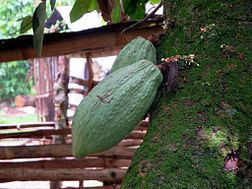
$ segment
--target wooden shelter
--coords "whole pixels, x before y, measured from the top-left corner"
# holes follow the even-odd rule
[[[66,96],[69,91],[67,87],[69,79],[67,76],[68,69],[64,66],[60,73],[59,78],[56,82],[62,86],[60,89],[54,88],[54,99],[56,115],[54,122],[29,123],[24,124],[0,125],[0,144],[6,141],[7,145],[0,145],[0,182],[23,181],[66,181],[70,180],[79,181],[79,188],[83,188],[83,180],[95,180],[103,182],[103,186],[97,187],[84,187],[90,189],[111,189],[119,188],[122,180],[126,172],[136,148],[141,144],[148,127],[148,121],[144,121],[139,124],[134,131],[116,146],[105,152],[78,159],[72,157],[71,148],[71,119],[64,116],[66,110],[55,98],[60,90],[63,90]],[[141,36],[146,38],[154,34],[161,34],[163,30],[162,26],[163,18],[155,20],[149,21],[131,30],[125,34],[121,34],[122,30],[135,22],[130,22],[110,25],[78,32],[66,33],[45,34],[42,57],[50,57],[64,55],[66,63],[69,57],[80,57],[84,55],[88,59],[92,57],[100,57],[112,55],[116,55],[124,45],[137,36]],[[16,60],[26,60],[36,58],[32,45],[32,36],[22,36],[16,39],[4,40],[0,40],[0,62]],[[87,86],[89,91],[96,83],[91,77],[87,80],[75,78],[70,78],[70,81]],[[38,58],[38,66],[45,67],[44,62]],[[83,94],[83,90],[72,90],[71,92]],[[66,97],[65,103],[69,106],[68,102]],[[55,141],[55,136],[60,142]],[[10,142],[16,145],[9,145]],[[91,68],[90,75],[92,76]]]
[[[47,57],[63,55],[68,55],[70,54],[79,56],[82,54],[91,53],[91,57],[101,57],[110,55],[114,54],[115,56],[123,45],[127,44],[131,40],[138,36],[141,36],[146,38],[152,35],[162,33],[163,31],[162,24],[163,26],[163,17],[155,20],[147,21],[141,25],[123,34],[120,32],[124,29],[135,23],[136,22],[128,22],[108,25],[97,28],[90,29],[77,32],[63,33],[55,33],[45,34],[44,37],[43,51],[41,57]],[[4,62],[16,60],[27,60],[33,58],[38,58],[35,53],[33,47],[32,36],[30,35],[28,36],[21,36],[17,38],[13,39],[4,40],[0,40],[0,62]]]

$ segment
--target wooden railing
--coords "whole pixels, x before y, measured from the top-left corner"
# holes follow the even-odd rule
[[[17,124],[0,125],[0,148],[0,183],[6,182],[17,181],[79,181],[81,187],[83,181],[88,180],[96,180],[106,183],[106,185],[97,187],[83,187],[86,189],[112,189],[119,188],[123,178],[130,164],[132,158],[137,148],[142,142],[148,127],[148,122],[144,121],[138,126],[116,146],[107,151],[82,158],[75,158],[72,156],[71,133],[71,129],[70,128],[55,130],[53,122],[37,123]],[[65,135],[69,136],[69,140],[67,140],[67,144],[54,144],[50,143],[44,144],[43,141],[45,138],[50,141],[53,135]],[[29,140],[28,144],[16,146],[10,145],[2,145],[8,143],[12,143],[16,140]]]

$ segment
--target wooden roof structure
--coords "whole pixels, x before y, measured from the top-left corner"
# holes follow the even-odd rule
[[[147,21],[140,25],[123,34],[120,32],[124,29],[130,26],[135,23],[131,21],[122,23],[108,25],[97,28],[89,29],[77,32],[61,33],[52,33],[44,35],[43,49],[41,57],[45,57],[62,55],[78,53],[92,53],[92,57],[99,57],[117,54],[118,50],[127,43],[135,37],[140,36],[146,38],[151,35],[155,34],[159,34],[163,33],[163,18],[158,18],[153,20]],[[0,40],[0,62],[4,62],[18,60],[25,60],[34,58],[38,58],[33,48],[33,35],[26,35],[11,39]]]

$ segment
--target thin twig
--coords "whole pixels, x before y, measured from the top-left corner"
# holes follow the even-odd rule
[[[148,15],[143,19],[137,22],[126,28],[121,31],[121,34],[124,34],[130,30],[136,27],[137,26],[138,26],[145,22],[155,14],[159,9],[162,5],[163,4],[163,0],[161,0],[157,7]]]

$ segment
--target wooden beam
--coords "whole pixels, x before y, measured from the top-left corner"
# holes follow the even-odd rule
[[[55,125],[55,123],[53,122],[35,122],[33,123],[21,123],[17,124],[19,123],[15,124],[0,124],[0,130],[7,129],[19,129],[17,130],[24,128],[29,128],[44,127],[54,127]]]
[[[82,189],[120,189],[120,185],[108,185],[104,186],[92,187],[85,187]],[[66,188],[63,189],[78,189],[80,188],[70,187],[66,187]]]
[[[53,33],[44,35],[44,39],[42,55],[41,57],[56,56],[70,54],[82,51],[83,53],[88,52],[100,52],[110,51],[114,49],[118,49],[126,44],[135,37],[140,36],[146,38],[151,35],[163,33],[162,23],[164,19],[160,19],[153,21],[148,21],[140,27],[133,29],[125,34],[121,34],[122,30],[135,22],[130,22],[115,24],[110,25],[97,28],[90,29],[78,32],[64,33]],[[33,36],[21,36],[15,39],[5,40],[0,40],[0,62],[12,61],[17,60],[25,60],[33,58],[38,58],[33,48],[32,41]],[[94,54],[91,55],[94,57]]]
[[[64,135],[71,134],[71,130],[68,128],[66,129],[55,130],[53,129],[47,129],[31,131],[27,131],[11,133],[6,133],[0,134],[0,139],[13,138],[37,138],[50,137],[54,135]]]
[[[92,50],[91,53],[92,58],[101,57],[114,56],[118,55],[118,54],[120,51],[122,47],[120,46],[118,47],[113,47],[104,49]],[[74,53],[70,55],[69,56],[69,57],[78,58],[82,58],[86,56],[86,52],[85,51],[82,51]]]
[[[147,131],[148,128],[146,127],[139,126],[134,129],[137,131]]]
[[[30,123],[24,123],[8,124],[0,124],[0,130],[11,129],[18,129],[29,128],[46,127],[55,127],[55,122],[32,122]],[[136,127],[141,129],[137,129],[140,130],[146,128],[149,126],[149,122],[145,121],[143,121]]]
[[[88,82],[90,81],[82,79],[72,76],[70,76],[70,81],[68,82],[73,83],[84,86],[88,86],[89,83]],[[94,81],[94,85],[97,85],[99,83],[96,81]]]
[[[116,183],[120,183],[122,180],[126,172],[126,169],[115,168],[99,169],[94,170],[92,169],[75,169],[71,168],[67,169],[41,169],[17,168],[15,169],[0,169],[0,181],[39,181],[60,181],[81,180],[95,180],[112,182]]]
[[[88,94],[86,90],[82,89],[69,89],[69,93],[73,93],[80,94],[86,96]],[[76,106],[77,108],[77,105]],[[71,108],[70,107],[70,109],[71,109]]]
[[[125,139],[121,141],[118,145],[118,146],[127,147],[138,146],[142,144],[143,140],[139,139],[141,140],[137,139],[132,140],[134,139]]]
[[[94,168],[115,167],[128,167],[130,164],[131,160],[127,159],[104,158],[92,158],[88,157],[90,158],[73,159],[69,159],[45,160],[34,161],[16,162],[0,162],[0,169],[6,169],[27,168],[31,168],[35,169],[42,168],[47,169],[52,168],[50,169],[69,168]]]
[[[0,134],[0,139],[13,138],[35,138],[50,137],[54,135],[66,135],[71,134],[71,130],[70,128],[66,128],[64,129],[57,129],[59,130],[53,129],[44,129],[32,131],[15,132],[11,133],[4,133]],[[146,133],[145,132],[145,131],[138,130],[130,133],[126,138],[129,139],[143,139]]]
[[[26,146],[18,146],[4,147],[0,147],[0,159],[7,159],[26,158],[31,158],[52,157],[68,157],[72,156],[72,146],[69,144],[60,144],[58,145],[54,144],[52,145],[46,145],[40,146],[42,145]],[[114,157],[127,159],[132,158],[133,155],[135,151],[135,149],[126,148],[120,147],[114,147],[109,150],[98,154],[89,155],[89,157]]]
[[[58,157],[71,156],[71,145],[36,145],[32,146],[14,146],[4,147],[0,147],[0,159],[6,159],[25,158],[31,158],[50,157]]]
[[[131,132],[127,137],[126,135],[126,139],[143,139],[146,134],[145,132],[138,131],[135,131]]]

